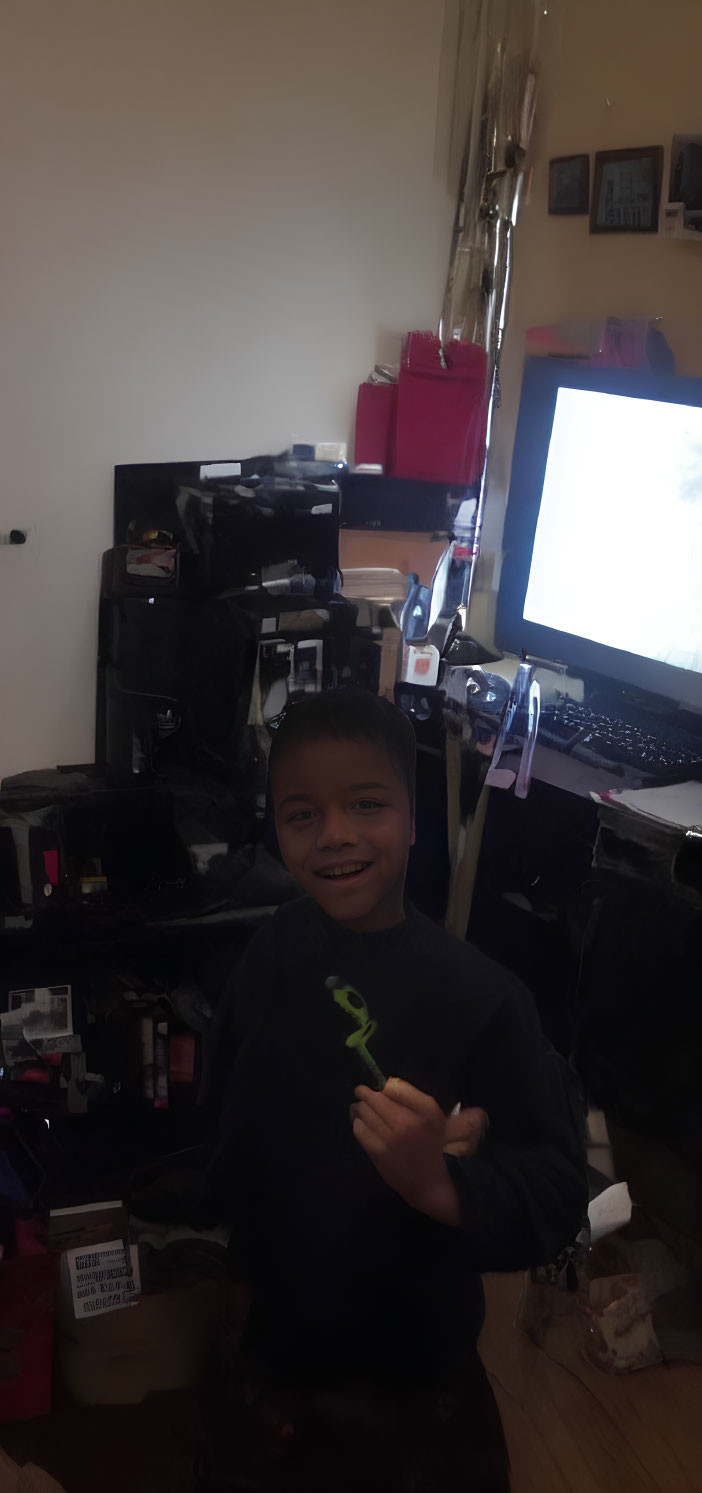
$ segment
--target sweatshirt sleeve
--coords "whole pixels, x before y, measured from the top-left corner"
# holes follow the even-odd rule
[[[468,1248],[471,1268],[482,1271],[519,1269],[549,1262],[574,1240],[583,1223],[587,1208],[587,1184],[581,1128],[568,1088],[564,1062],[545,1042],[532,998],[519,982],[505,975],[505,997],[475,1043],[467,1076],[465,1104],[483,1106],[491,1120],[487,1138],[475,1158],[446,1157],[461,1198],[462,1229]]]
[[[215,1133],[229,1088],[230,1071],[240,1046],[255,1016],[257,1001],[271,981],[275,939],[271,939],[271,925],[267,924],[258,930],[236,962],[224,986],[203,1046],[203,1061],[198,1103],[205,1109],[210,1130]]]

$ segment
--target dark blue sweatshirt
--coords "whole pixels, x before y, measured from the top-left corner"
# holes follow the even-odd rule
[[[285,905],[250,943],[218,1012],[209,1085],[220,1119],[210,1175],[224,1213],[232,1223],[235,1265],[253,1285],[254,1303],[248,1330],[248,1348],[268,1374],[287,1378],[403,1378],[415,1383],[455,1382],[474,1349],[484,1314],[480,1271],[507,1270],[549,1261],[578,1234],[587,1204],[584,1163],[559,1059],[544,1043],[530,994],[511,974],[415,912],[388,932],[353,935],[326,917],[311,899]],[[446,1158],[461,1197],[462,1227],[449,1229],[412,1209],[384,1183],[353,1135],[349,1110],[357,1083],[382,1084],[382,1075],[400,1077],[433,1096],[448,1115],[455,1105],[482,1106],[490,1117],[490,1131],[476,1158]]]

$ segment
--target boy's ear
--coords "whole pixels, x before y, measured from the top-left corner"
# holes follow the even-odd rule
[[[415,806],[415,802],[412,800],[411,807],[411,829],[410,846],[414,846],[416,839],[416,829]]]

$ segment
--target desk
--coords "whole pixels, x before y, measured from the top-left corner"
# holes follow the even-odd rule
[[[533,779],[579,797],[588,798],[592,792],[601,793],[610,790],[641,786],[641,779],[632,774],[599,768],[578,760],[567,754],[542,745],[537,742],[534,751],[532,766]],[[500,765],[518,771],[520,754],[514,751],[503,755]]]
[[[562,1052],[573,1055],[592,1102],[603,1110],[621,1133],[637,1137],[637,1146],[664,1150],[670,1161],[668,1170],[688,1179],[668,1196],[659,1184],[649,1205],[683,1233],[702,1242],[702,844],[588,798],[592,787],[622,786],[622,779],[537,747],[536,772],[529,797],[524,802],[498,790],[491,792],[468,937],[487,953],[514,970],[533,991],[546,1034]],[[653,1184],[653,1167],[637,1163],[638,1196],[644,1200]],[[624,1175],[634,1176],[629,1156]],[[659,1182],[667,1168],[658,1167]]]
[[[702,1245],[702,1008],[700,981],[702,966],[702,844],[688,840],[683,832],[604,805],[599,809],[591,882],[579,892],[579,919],[582,930],[582,951],[574,1018],[574,1056],[594,1102],[606,1112],[617,1173],[627,1178],[634,1200],[686,1238]]]
[[[593,868],[607,878],[632,880],[660,890],[671,903],[687,907],[694,914],[702,914],[702,839],[697,836],[690,837],[683,829],[627,812],[611,804],[601,804],[598,811],[598,831],[594,849]]]

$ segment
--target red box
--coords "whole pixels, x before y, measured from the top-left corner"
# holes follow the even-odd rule
[[[371,384],[366,382],[359,386],[357,403],[354,458],[356,465],[364,463],[381,465],[386,474],[390,468],[396,392],[396,384]]]
[[[442,364],[439,338],[430,332],[411,332],[405,339],[397,389],[394,437],[390,471],[395,476],[467,486],[480,478],[484,459],[487,418],[487,357],[484,349],[473,343],[449,341],[444,348],[445,368]]]
[[[54,1321],[58,1276],[58,1258],[49,1254],[33,1254],[0,1261],[0,1322],[7,1346],[4,1351],[8,1360],[6,1367],[7,1377],[0,1378],[0,1423],[35,1418],[51,1410]]]

